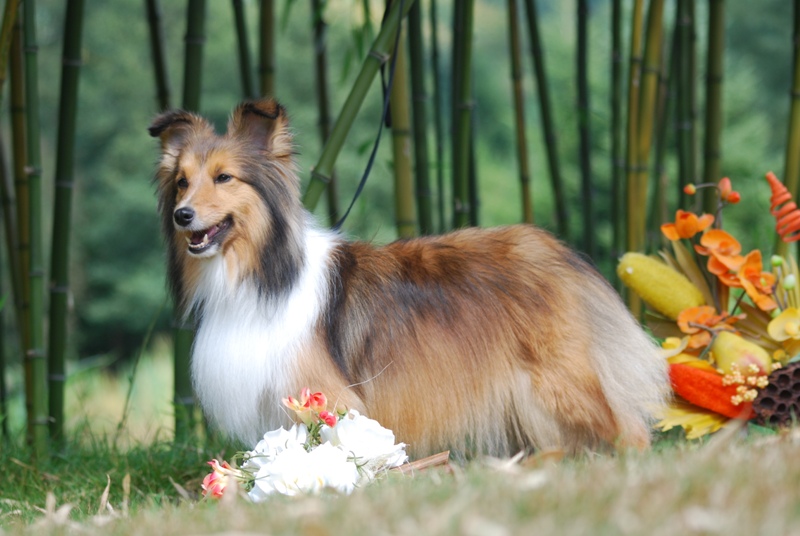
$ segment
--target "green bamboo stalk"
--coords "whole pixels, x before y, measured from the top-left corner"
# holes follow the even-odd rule
[[[420,2],[414,2],[410,9],[408,19],[408,31],[411,89],[413,101],[412,112],[413,116],[415,189],[420,233],[426,235],[434,233],[432,202],[432,193],[430,185],[427,131],[427,120],[426,107],[428,100],[424,82],[424,54],[422,24],[422,7]]]
[[[663,61],[659,76],[659,81],[657,103],[657,112],[653,174],[655,181],[648,212],[650,216],[648,224],[648,250],[652,251],[668,246],[667,242],[660,230],[660,225],[670,219],[667,202],[667,195],[668,179],[665,164],[671,119],[675,105],[675,91],[679,61],[679,27],[676,20],[673,28],[668,66]]]
[[[689,205],[689,197],[683,193],[683,189],[686,184],[697,182],[697,169],[696,96],[696,55],[695,6],[694,0],[678,0],[678,23],[680,27],[680,59],[677,105],[678,112],[677,127],[677,135],[679,151],[679,181],[678,181],[680,205],[685,208]]]
[[[457,70],[453,77],[455,83],[454,90],[455,91],[453,121],[452,167],[454,190],[454,228],[469,226],[471,206],[469,196],[470,138],[473,104],[471,67],[474,14],[474,0],[465,0],[459,3],[462,10],[460,19],[454,19],[453,40],[454,66]]]
[[[30,282],[30,344],[26,350],[26,360],[30,362],[31,386],[33,399],[32,412],[28,419],[28,433],[34,453],[37,458],[47,457],[48,441],[47,365],[44,343],[44,277],[42,233],[42,197],[38,87],[37,43],[35,29],[35,0],[26,0],[23,11],[23,31],[25,62],[26,126],[27,167],[29,188],[30,266],[28,274]]]
[[[322,193],[330,181],[333,166],[372,81],[381,65],[387,61],[389,52],[393,44],[394,33],[398,27],[401,16],[405,16],[414,0],[405,0],[403,14],[400,13],[400,2],[393,2],[382,27],[362,65],[360,71],[335,123],[328,142],[323,149],[322,153],[316,165],[313,169],[311,179],[303,198],[304,206],[310,210],[314,209]]]
[[[314,49],[317,97],[319,119],[319,125],[322,145],[324,146],[330,137],[331,125],[329,87],[327,68],[327,25],[325,21],[324,12],[327,0],[311,0],[312,10],[312,19],[314,39]],[[327,201],[329,221],[333,224],[339,221],[339,207],[338,184],[335,171],[332,170],[330,182],[327,189]]]
[[[7,76],[9,57],[14,25],[18,16],[20,0],[7,0],[5,4],[2,25],[0,28],[0,98],[2,98],[2,91]]]
[[[710,0],[709,7],[709,18],[707,63],[705,118],[704,163],[703,178],[705,182],[717,182],[722,178],[721,165],[722,103],[723,62],[725,25],[724,6],[724,0]],[[705,212],[712,214],[716,213],[718,198],[714,189],[708,188],[703,190],[703,203]]]
[[[475,227],[480,226],[479,216],[480,202],[476,154],[476,139],[475,116],[474,112],[471,116],[469,139],[468,183],[469,209],[469,225]]]
[[[517,155],[521,188],[522,206],[522,221],[530,224],[534,223],[533,209],[531,201],[530,174],[526,136],[524,109],[524,96],[522,68],[521,63],[520,39],[518,23],[519,14],[516,0],[507,0],[507,10],[509,30],[509,42],[511,62],[511,71],[512,91],[514,103],[517,146]]]
[[[28,276],[30,269],[29,191],[27,171],[26,127],[25,123],[26,115],[23,64],[22,20],[19,16],[14,26],[10,55],[10,109],[12,132],[13,170],[14,189],[16,193],[16,237],[15,246],[17,250],[18,276],[14,293],[17,312],[17,323],[20,333],[20,346],[24,351],[30,346],[29,315],[30,280]],[[30,376],[28,369],[30,362],[24,359],[24,354],[22,359],[26,368],[26,413],[32,414],[32,387],[27,381]]]
[[[577,0],[577,79],[578,97],[577,102],[578,120],[580,144],[579,149],[579,156],[581,176],[583,235],[583,250],[591,257],[595,256],[593,205],[593,192],[591,168],[590,116],[588,78],[588,0]]]
[[[206,0],[189,0],[187,12],[187,30],[185,38],[185,53],[183,99],[183,108],[187,110],[196,111],[200,109],[201,82],[202,76],[202,56],[205,37]]]
[[[417,226],[415,208],[414,185],[412,174],[413,165],[411,158],[411,124],[407,69],[406,52],[405,45],[406,33],[402,27],[397,49],[393,52],[396,54],[394,78],[390,92],[390,107],[393,148],[395,215],[398,238],[409,238],[417,235]]]
[[[6,355],[5,318],[5,305],[6,299],[2,297],[2,304],[0,304],[0,439],[5,440],[9,438],[8,419],[8,406],[7,402],[8,398],[6,383],[7,374]],[[5,183],[9,177],[9,175],[6,165],[5,150],[0,136],[0,182]],[[3,200],[3,206],[4,212],[9,208],[4,197]],[[0,254],[0,266],[3,266],[2,259],[2,254]],[[2,288],[0,288],[0,296],[3,296]]]
[[[444,160],[445,156],[444,143],[444,134],[442,96],[439,56],[438,23],[436,0],[430,0],[429,11],[431,42],[431,67],[433,83],[433,103],[436,168],[437,209],[438,215],[438,229],[441,233],[445,232],[447,224],[445,202],[444,171]]]
[[[610,96],[611,118],[610,122],[611,136],[611,212],[613,220],[613,245],[611,249],[611,262],[616,265],[616,260],[622,255],[625,245],[625,217],[622,208],[625,204],[625,162],[622,155],[622,65],[623,61],[622,42],[622,0],[612,0],[611,31],[612,39],[611,62],[611,84]],[[612,277],[617,290],[621,290],[622,285],[614,269]]]
[[[798,198],[800,183],[800,0],[794,0],[793,54],[793,81],[790,90],[790,114],[789,118],[785,157],[785,164],[783,176],[783,180],[788,190],[794,194],[795,199]],[[780,239],[776,239],[775,251],[777,255],[786,256],[789,251],[789,245]]]
[[[188,440],[194,427],[194,399],[190,374],[190,356],[193,337],[191,322],[184,323],[176,318],[174,332],[175,372],[174,376],[175,436],[176,442],[184,442]],[[198,111],[200,107],[200,102],[202,71],[202,55],[205,38],[204,31],[206,12],[206,0],[188,0],[187,29],[185,44],[185,54],[183,98],[183,108],[187,110]]]
[[[255,96],[253,79],[251,69],[251,56],[247,36],[246,19],[242,0],[232,0],[239,55],[238,53],[243,96],[247,99],[251,99]]]
[[[261,0],[260,21],[259,60],[259,79],[261,96],[272,96],[275,92],[275,15],[274,0]]]
[[[639,117],[639,103],[642,63],[641,48],[642,50],[643,0],[634,0],[631,28],[630,51],[630,60],[628,80],[628,107],[626,153],[626,248],[630,251],[637,251],[639,244],[635,215],[638,209],[636,205],[640,197],[637,187],[635,174],[639,166],[637,145]],[[641,312],[641,302],[634,292],[628,292],[628,305],[634,315],[638,317]]]
[[[50,395],[49,400],[51,438],[58,440],[63,439],[64,405],[64,386],[66,379],[65,361],[67,337],[67,301],[69,289],[69,252],[72,200],[72,192],[74,188],[74,156],[79,72],[81,63],[81,47],[84,0],[68,0],[65,19],[60,103],[55,176],[55,193],[52,240],[48,354],[48,375]]]
[[[569,236],[569,219],[566,196],[564,190],[564,185],[561,174],[557,146],[557,138],[553,118],[543,50],[539,29],[538,17],[535,0],[525,0],[526,15],[530,40],[531,53],[538,90],[541,122],[544,135],[545,146],[556,212],[556,228],[559,235],[566,240]]]
[[[165,110],[170,108],[170,93],[164,48],[164,39],[163,28],[160,5],[157,0],[146,0],[146,9],[149,31],[152,58],[154,70],[157,92],[157,99],[160,110]]]
[[[637,134],[637,163],[633,178],[638,198],[634,201],[636,210],[629,215],[635,222],[636,245],[632,250],[643,251],[646,247],[646,211],[648,204],[648,195],[649,183],[648,168],[655,122],[657,93],[662,60],[663,22],[663,0],[652,0],[649,5],[647,20],[643,70],[640,89]]]

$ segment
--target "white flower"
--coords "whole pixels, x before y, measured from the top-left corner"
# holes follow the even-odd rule
[[[307,440],[308,434],[307,427],[303,424],[295,424],[287,431],[282,427],[276,430],[265,433],[262,440],[257,444],[253,450],[246,453],[243,467],[255,471],[271,461],[282,452],[293,447],[303,447]]]
[[[351,409],[346,417],[341,419],[334,427],[323,427],[320,433],[322,440],[340,448],[349,454],[364,473],[365,477],[372,478],[376,472],[398,466],[407,461],[404,443],[395,444],[395,437],[392,431],[380,425],[376,420],[370,419]]]
[[[300,445],[291,444],[268,462],[262,465],[255,476],[254,487],[248,494],[254,502],[262,501],[269,495],[276,492],[288,495],[295,495],[301,493],[317,493],[326,487],[349,494],[354,488],[359,475],[357,467],[348,458],[348,454],[326,442],[308,452]]]

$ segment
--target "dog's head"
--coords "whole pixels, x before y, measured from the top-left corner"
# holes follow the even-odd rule
[[[209,122],[196,114],[180,110],[164,112],[155,119],[149,129],[150,134],[161,139],[162,154],[156,177],[164,229],[191,257],[211,257],[232,247],[240,239],[252,245],[263,243],[277,225],[275,213],[281,211],[281,205],[291,205],[299,199],[297,179],[292,169],[292,142],[285,111],[275,100],[265,100],[241,103],[233,112],[225,135],[217,135]]]
[[[169,247],[170,280],[179,302],[185,303],[186,279],[201,259],[224,254],[231,278],[255,275],[268,286],[282,287],[295,264],[288,261],[297,246],[303,215],[299,198],[299,183],[293,167],[293,146],[285,110],[273,98],[241,103],[231,114],[226,133],[219,135],[207,120],[196,114],[180,110],[168,111],[156,117],[149,129],[150,135],[160,138],[162,153],[155,178],[163,227]]]

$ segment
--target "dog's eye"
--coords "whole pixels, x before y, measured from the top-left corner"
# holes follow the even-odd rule
[[[177,182],[178,187],[182,189],[188,188],[189,184],[187,179],[185,177],[181,177]]]
[[[215,178],[215,183],[225,183],[231,180],[232,177],[227,174],[223,173],[219,175]]]

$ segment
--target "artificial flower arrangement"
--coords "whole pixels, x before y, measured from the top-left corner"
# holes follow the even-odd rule
[[[282,403],[294,412],[298,421],[288,430],[281,428],[266,433],[253,450],[234,455],[234,465],[214,459],[208,462],[213,471],[205,477],[202,487],[204,497],[221,498],[232,482],[242,487],[253,502],[261,502],[274,493],[293,495],[305,493],[318,493],[327,488],[349,494],[357,487],[369,482],[390,469],[400,466],[407,461],[404,443],[395,443],[395,437],[392,431],[352,409],[329,411],[327,397],[321,392],[312,393],[309,388],[303,388],[298,399],[288,396]]]
[[[740,241],[722,229],[722,209],[739,202],[742,196],[732,188],[731,179],[723,178],[717,184],[689,185],[683,190],[690,196],[703,187],[715,187],[720,198],[716,214],[701,214],[677,210],[675,221],[661,225],[661,231],[671,244],[671,251],[659,251],[660,259],[633,252],[626,253],[620,260],[617,271],[622,281],[647,304],[646,323],[662,341],[662,351],[669,364],[669,377],[675,395],[656,426],[664,431],[681,426],[690,440],[715,432],[735,418],[763,425],[782,425],[791,423],[800,416],[800,294],[797,262],[793,256],[771,256],[769,272],[764,270],[761,250],[753,250],[743,256]],[[765,176],[772,190],[771,212],[777,221],[776,232],[786,243],[800,239],[800,212],[784,185],[770,172]]]

